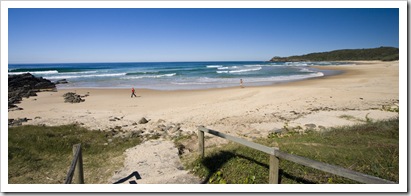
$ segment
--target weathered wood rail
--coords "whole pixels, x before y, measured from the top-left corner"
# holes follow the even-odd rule
[[[365,174],[347,169],[342,167],[336,166],[295,155],[280,151],[279,148],[268,147],[263,145],[251,142],[244,139],[232,136],[213,130],[201,126],[198,128],[199,148],[200,157],[204,158],[204,132],[238,143],[246,146],[263,152],[269,154],[270,159],[269,166],[269,184],[278,184],[279,180],[279,163],[280,159],[288,160],[289,161],[309,167],[340,176],[359,182],[369,184],[396,184],[394,182]]]
[[[78,184],[84,184],[83,164],[82,155],[81,144],[77,144],[73,145],[73,155],[74,157],[72,161],[68,172],[66,177],[65,184],[71,184],[72,182],[73,176],[75,176],[76,182]]]

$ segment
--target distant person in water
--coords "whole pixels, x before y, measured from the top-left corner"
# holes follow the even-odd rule
[[[240,87],[243,88],[244,88],[243,84],[243,80],[241,78],[240,81]]]
[[[135,97],[137,97],[135,93],[135,91],[134,86],[131,91],[132,91],[131,98],[134,96]]]

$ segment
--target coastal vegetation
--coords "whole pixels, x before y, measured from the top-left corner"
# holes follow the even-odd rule
[[[271,134],[266,138],[260,138],[253,141],[267,146],[278,147],[282,151],[353,170],[359,172],[396,182],[399,180],[399,121],[397,117],[396,119],[377,121],[368,121],[364,124],[359,125],[331,128],[321,132],[313,131],[309,131],[303,134],[297,132],[290,132],[286,135]],[[221,147],[216,147],[213,149],[206,149],[206,154],[204,159],[200,159],[196,157],[186,158],[185,162],[188,168],[197,175],[204,177],[207,183],[252,183],[261,184],[268,183],[269,163],[269,156],[262,152],[234,143],[230,143]],[[280,183],[286,184],[303,183],[339,183],[345,183],[354,184],[358,182],[297,164],[284,160],[280,160]]]
[[[390,61],[399,60],[399,48],[391,47],[378,47],[380,48],[358,49],[347,49],[337,50],[326,52],[311,53],[303,55],[297,55],[286,57],[274,57],[269,61],[278,62],[284,62],[307,61],[334,61],[357,60],[373,60]]]
[[[38,183],[63,183],[72,159],[72,145],[82,142],[85,183],[107,183],[107,181],[114,172],[122,167],[124,158],[123,151],[141,143],[141,138],[136,137],[126,138],[119,137],[110,139],[106,132],[88,130],[77,125],[53,126],[28,126],[9,127],[8,150],[9,171],[8,176],[10,184],[19,183],[25,184]],[[320,132],[311,130],[302,133],[290,130],[287,134],[280,135],[273,133],[264,138],[255,139],[254,142],[273,147],[278,147],[283,151],[378,177],[396,182],[399,180],[399,118],[389,120],[377,121],[366,121],[361,125],[330,128]],[[186,169],[203,178],[205,183],[232,183],[261,184],[268,183],[269,158],[267,154],[235,143],[230,143],[217,147],[207,148],[205,158],[200,160],[195,152],[182,155],[181,157]],[[280,183],[286,184],[291,183],[359,183],[354,181],[280,159]],[[196,135],[188,135],[175,139],[176,147],[183,152],[183,144],[186,139],[191,143],[196,143]]]
[[[9,127],[8,134],[8,178],[10,184],[63,184],[73,157],[72,150],[73,145],[80,143],[82,144],[85,183],[89,184],[94,183],[106,183],[116,170],[123,166],[123,152],[127,149],[140,144],[140,138],[136,137],[126,138],[119,137],[110,139],[106,132],[94,131],[89,130],[76,125],[52,126],[36,126],[26,125],[28,126]]]

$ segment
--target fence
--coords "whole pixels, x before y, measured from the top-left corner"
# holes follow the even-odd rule
[[[351,170],[321,162],[313,160],[303,157],[295,155],[282,152],[277,148],[268,147],[263,145],[251,142],[244,139],[238,138],[233,136],[227,135],[223,133],[203,127],[198,127],[199,148],[200,156],[204,159],[204,132],[232,141],[269,154],[270,158],[269,165],[269,184],[278,184],[279,176],[279,158],[283,159],[299,164],[333,174],[344,177],[354,180],[358,182],[369,184],[395,184],[395,182],[390,181]]]
[[[68,172],[66,178],[65,184],[71,184],[73,177],[73,175],[75,175],[76,183],[79,184],[84,184],[84,180],[83,167],[82,155],[81,144],[75,144],[77,145],[73,145],[73,153],[74,157],[72,161]]]

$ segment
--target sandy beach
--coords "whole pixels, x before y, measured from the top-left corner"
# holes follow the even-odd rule
[[[221,132],[251,140],[257,137],[266,137],[270,132],[280,129],[285,126],[292,127],[300,126],[303,130],[309,127],[313,127],[319,131],[323,128],[354,124],[364,122],[368,119],[376,120],[397,117],[399,113],[387,111],[391,108],[399,107],[399,65],[398,61],[391,62],[367,61],[365,62],[353,62],[349,65],[318,67],[318,69],[341,70],[343,74],[268,86],[252,87],[247,86],[247,81],[243,80],[245,88],[234,88],[195,90],[161,91],[142,89],[136,89],[136,98],[130,98],[132,89],[60,89],[56,92],[41,92],[38,96],[25,99],[18,106],[24,109],[8,112],[8,118],[26,118],[31,119],[26,124],[63,125],[61,124],[77,123],[89,128],[104,131],[109,131],[119,125],[124,132],[144,129],[148,133],[156,132],[159,126],[179,126],[179,134],[189,134],[197,132],[197,127],[201,125]],[[64,103],[63,93],[74,92],[80,95],[87,95],[84,102],[78,103]],[[210,139],[206,142],[207,146],[225,142],[221,139]],[[137,123],[143,117],[150,121],[145,124]],[[197,145],[193,144],[192,149]]]
[[[200,125],[234,135],[254,137],[267,135],[270,131],[281,128],[287,123],[291,126],[310,124],[326,127],[356,123],[356,122],[338,117],[342,115],[351,115],[363,120],[367,116],[373,119],[380,119],[393,117],[396,113],[381,111],[383,106],[398,106],[399,92],[399,75],[398,62],[385,62],[371,61],[369,62],[355,62],[351,65],[318,67],[320,69],[333,69],[344,70],[343,74],[269,86],[253,87],[247,87],[247,81],[243,81],[245,88],[233,88],[198,90],[160,91],[141,89],[136,89],[137,98],[130,98],[131,89],[58,89],[58,92],[46,92],[38,93],[38,96],[25,99],[18,106],[24,110],[8,112],[8,118],[21,118],[25,117],[31,120],[24,124],[34,124],[57,125],[72,123],[78,123],[93,129],[107,130],[116,126],[123,126],[125,131],[137,128],[132,124],[144,117],[151,121],[144,126],[155,125],[159,120],[165,123],[179,123],[183,132],[196,132],[196,127]],[[88,95],[83,103],[64,103],[63,93],[74,92],[80,95]],[[117,117],[118,120],[109,120]]]

